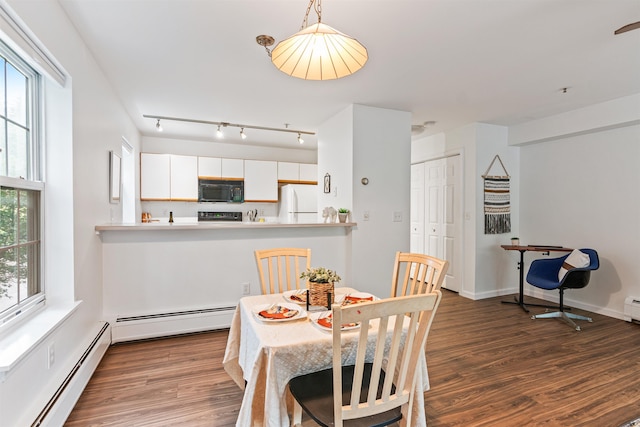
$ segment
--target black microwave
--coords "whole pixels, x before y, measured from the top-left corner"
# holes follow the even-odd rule
[[[244,181],[240,180],[221,180],[199,179],[198,188],[198,202],[224,202],[239,203],[244,202]]]

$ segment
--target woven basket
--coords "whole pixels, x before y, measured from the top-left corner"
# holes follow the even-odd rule
[[[307,286],[309,290],[309,304],[319,306],[326,306],[330,307],[333,302],[334,292],[334,282],[314,282],[308,281]],[[330,301],[327,299],[330,298]]]

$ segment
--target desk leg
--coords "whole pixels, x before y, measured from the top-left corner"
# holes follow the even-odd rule
[[[524,303],[524,289],[523,291],[524,283],[524,254],[525,250],[519,250],[520,254],[520,261],[518,262],[519,276],[519,297],[517,298],[514,297],[514,301],[502,301],[502,303],[519,305],[525,312],[529,313],[528,309]]]

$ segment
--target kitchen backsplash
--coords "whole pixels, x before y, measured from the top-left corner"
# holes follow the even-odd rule
[[[168,220],[170,212],[173,212],[174,218],[193,218],[197,221],[198,211],[235,212],[243,212],[243,220],[246,220],[246,213],[250,210],[256,209],[258,213],[258,218],[265,218],[266,222],[276,221],[278,216],[278,203],[242,203],[238,204],[232,203],[205,203],[183,202],[157,202],[159,201],[147,202],[142,201],[141,206],[142,212],[147,212],[151,214],[152,219]],[[141,218],[136,219],[139,222]]]

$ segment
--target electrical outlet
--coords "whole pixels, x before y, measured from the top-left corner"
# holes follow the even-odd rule
[[[395,222],[402,222],[403,218],[402,213],[402,211],[394,211],[392,221]]]
[[[55,361],[55,350],[54,343],[50,343],[48,346],[47,353],[48,356],[47,361],[47,368],[49,369],[54,365]]]
[[[242,283],[242,289],[243,295],[250,295],[251,293],[250,283],[248,282],[244,282],[246,283]]]
[[[264,209],[260,209],[259,212],[259,216],[264,217]]]
[[[369,221],[370,217],[370,215],[369,211],[364,211],[363,214],[363,221]]]

